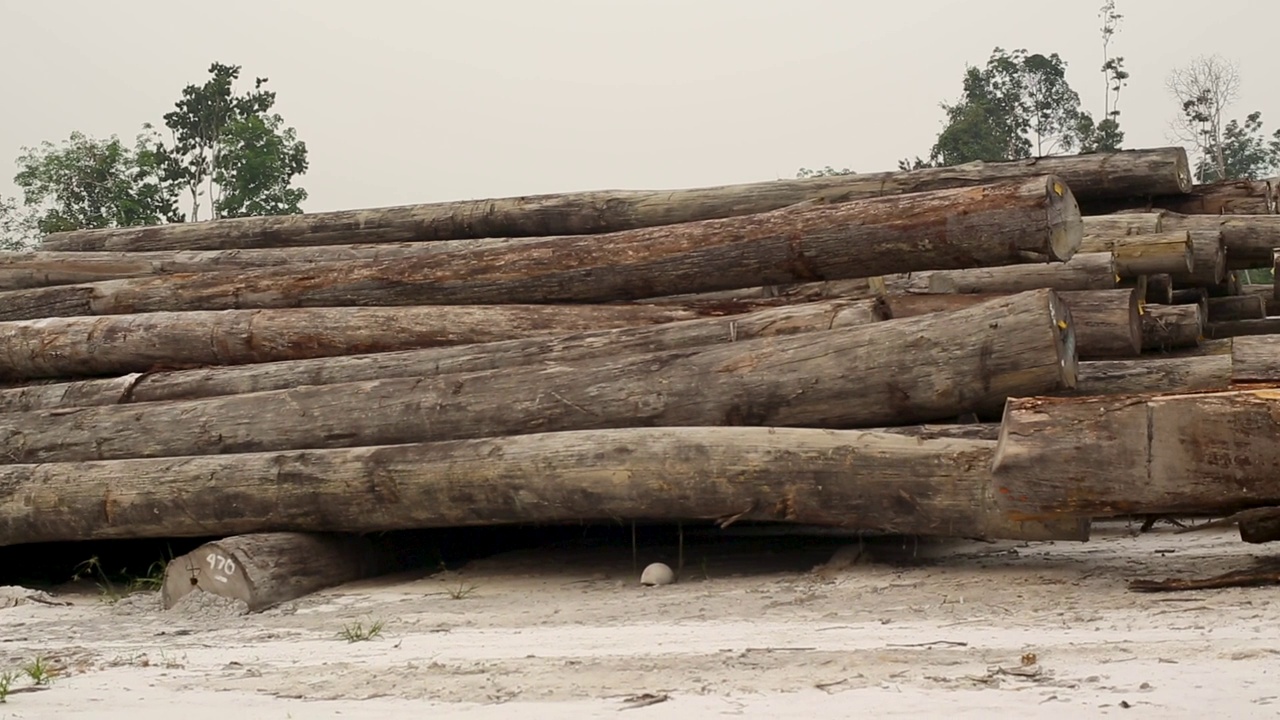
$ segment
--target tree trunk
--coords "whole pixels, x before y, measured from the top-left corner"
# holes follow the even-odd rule
[[[1138,276],[1165,273],[1189,274],[1193,268],[1193,245],[1189,233],[1175,231],[1146,235],[1092,235],[1084,238],[1079,251],[1080,255],[1095,253],[1111,253],[1115,255],[1116,272],[1123,278],[1133,278]]]
[[[1271,382],[1280,381],[1280,335],[1256,335],[1235,337],[1229,340],[1231,353],[1233,380],[1237,382]]]
[[[1233,364],[1231,356],[1219,354],[1179,358],[1143,358],[1124,360],[1103,360],[1080,363],[1076,389],[1058,393],[1058,395],[1075,396],[1127,395],[1145,393],[1184,393],[1227,389],[1231,387]]]
[[[1145,303],[1153,304],[1168,305],[1174,304],[1174,292],[1172,276],[1168,274],[1153,274],[1145,276],[1146,282]]]
[[[1261,215],[1277,213],[1277,191],[1280,187],[1280,181],[1274,179],[1261,181],[1235,180],[1196,185],[1187,193],[1118,199],[1101,199],[1089,202],[1081,208],[1089,214],[1101,214],[1135,209],[1152,210],[1165,210],[1188,214],[1219,215]]]
[[[123,377],[38,385],[0,390],[0,412],[21,412],[55,408],[194,399],[300,387],[408,377],[430,378],[445,374],[503,369],[542,363],[564,363],[618,355],[677,350],[866,324],[888,318],[888,310],[882,300],[849,301],[832,300],[763,310],[722,318],[715,317],[645,326],[632,326],[582,333],[404,351],[149,373]]]
[[[1171,273],[1176,287],[1191,286],[1209,286],[1221,283],[1226,276],[1226,251],[1222,242],[1221,233],[1216,231],[1197,231],[1188,231],[1193,250],[1192,270]]]
[[[997,454],[993,466],[998,501],[1011,520],[1041,520],[1064,515],[1094,517],[1130,514],[1217,513],[1280,503],[1280,446],[1274,441],[1280,434],[1280,390],[1268,389],[1204,394],[1110,398],[1018,398],[1007,403]]]
[[[1142,315],[1143,350],[1150,351],[1189,347],[1197,345],[1205,335],[1205,323],[1201,305],[1146,305]]]
[[[1013,296],[953,313],[683,350],[595,358],[577,363],[559,363],[425,378],[417,377],[315,386],[189,401],[57,409],[0,416],[0,456],[21,463],[230,453],[389,444],[566,430],[648,426],[761,425],[846,428],[931,422],[1002,404],[1008,396],[1049,393],[1074,386],[1075,354],[1071,315],[1052,291],[1042,290]]]
[[[644,299],[643,303],[667,305],[713,304],[722,302],[783,305],[801,302],[807,302],[837,298],[844,299],[874,299],[885,295],[886,290],[882,276],[841,280],[745,287],[711,292],[670,295]]]
[[[1238,295],[1234,296],[1207,298],[1207,304],[1208,308],[1207,321],[1211,323],[1233,320],[1262,319],[1266,317],[1265,303],[1262,298],[1256,295]]]
[[[1074,323],[1076,349],[1079,359],[1120,358],[1140,355],[1143,336],[1139,297],[1135,289],[1108,290],[1065,291],[1057,293],[1070,310]],[[996,294],[963,294],[890,295],[885,297],[891,316],[896,319],[942,312],[950,312],[980,304],[1002,295]]]
[[[1114,289],[1118,281],[1115,263],[1112,252],[1078,254],[1066,262],[1037,263],[1014,266],[931,271],[899,274],[884,277],[887,294],[996,293],[1013,293],[1045,288],[1063,291]]]
[[[1228,269],[1244,269],[1268,267],[1272,264],[1272,249],[1280,245],[1280,215],[1187,215],[1175,213],[1165,213],[1162,223],[1165,230],[1220,231],[1226,250],[1226,264]]]
[[[1205,287],[1207,297],[1223,297],[1236,296],[1242,294],[1243,283],[1241,271],[1228,271],[1221,282],[1216,284],[1206,284]]]
[[[603,302],[782,283],[860,277],[899,272],[1070,259],[1081,240],[1081,224],[1074,198],[1058,178],[1039,177],[1029,180],[786,210],[745,217],[615,233],[609,236],[551,238],[492,249],[449,252],[393,260],[355,261],[230,272],[129,279],[0,293],[0,319],[26,319],[62,315],[98,315],[164,311],[294,307],[585,302]]]
[[[233,536],[205,544],[187,554],[172,559],[167,566],[161,592],[162,606],[168,610],[196,589],[219,596],[244,601],[250,613],[255,613],[327,588],[386,573],[395,567],[391,557],[368,538],[353,534],[263,532]],[[209,527],[217,526],[219,519],[215,516],[206,519]],[[111,490],[106,490],[105,505],[112,505]],[[196,482],[191,490],[201,490]]]
[[[635,326],[649,326],[735,313],[736,307],[709,308],[638,305],[567,305],[438,306],[387,308],[302,308],[263,310],[200,311],[39,319],[0,323],[0,380],[106,375],[212,365],[236,365],[491,342]],[[873,318],[874,305],[865,304],[860,309],[868,321]]]
[[[1121,235],[1141,235],[1158,234],[1171,229],[1164,226],[1163,219],[1165,214],[1160,212],[1149,213],[1129,213],[1102,215],[1089,214],[1083,217],[1083,229],[1086,236],[1104,235],[1108,236]]]
[[[996,443],[982,440],[920,439],[901,434],[797,428],[655,427],[547,433],[430,443],[276,453],[0,467],[8,501],[0,505],[1,544],[116,538],[157,538],[274,531],[368,533],[393,530],[526,523],[707,520],[773,521],[894,533],[989,538],[1084,540],[1088,533],[1074,522],[1048,524],[1010,523],[993,511],[989,467]]]
[[[1244,336],[1273,335],[1280,334],[1280,317],[1270,317],[1263,319],[1259,319],[1215,322],[1205,324],[1204,333],[1205,338],[1219,339],[1232,338]]]
[[[307,265],[322,262],[393,259],[439,252],[496,247],[526,241],[500,238],[413,243],[392,243],[369,245],[324,245],[320,246],[201,251],[177,250],[140,252],[0,252],[0,291],[96,282],[115,279],[204,272],[220,272],[292,265]]]
[[[1275,283],[1258,283],[1256,284],[1242,284],[1241,289],[1241,294],[1254,295],[1261,297],[1264,302],[1264,306],[1267,316],[1280,316],[1280,299],[1275,296]]]
[[[54,251],[116,251],[193,250],[441,240],[459,238],[518,237],[595,234],[740,216],[776,210],[808,201],[841,202],[1022,180],[1034,176],[1057,175],[1074,194],[1086,197],[1121,197],[1154,192],[1181,193],[1191,188],[1185,149],[1171,147],[1031,159],[847,176],[784,180],[692,189],[648,191],[600,191],[463,201],[381,208],[99,230],[82,230],[48,235],[40,249]]]

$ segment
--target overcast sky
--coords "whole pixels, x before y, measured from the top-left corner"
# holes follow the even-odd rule
[[[1069,79],[1095,117],[1103,105],[1098,0],[1030,4],[1022,0],[906,0],[895,2],[840,0],[295,0],[225,0],[207,4],[153,0],[0,0],[0,171],[0,194],[15,194],[11,180],[20,146],[61,140],[74,130],[132,140],[144,121],[160,123],[186,83],[203,82],[210,61],[243,65],[244,77],[267,76],[278,95],[278,110],[309,146],[311,169],[300,183],[309,190],[308,211],[590,189],[682,187],[792,177],[799,167],[846,166],[861,172],[893,169],[900,157],[926,154],[942,124],[940,102],[956,99],[966,64],[983,64],[994,46],[1060,54],[1069,62]],[[1274,88],[1279,3],[1271,1],[1118,0],[1124,21],[1112,46],[1133,76],[1119,100],[1128,147],[1168,145],[1167,126],[1177,109],[1163,85],[1169,71],[1200,53],[1220,53],[1240,64],[1244,89],[1235,114],[1261,109],[1269,132],[1280,124],[1280,94]]]

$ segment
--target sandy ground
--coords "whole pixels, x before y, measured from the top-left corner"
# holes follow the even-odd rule
[[[0,661],[13,668],[42,654],[58,671],[47,688],[12,693],[0,708],[0,718],[114,719],[473,718],[910,717],[986,718],[1014,713],[1019,717],[1275,717],[1280,714],[1280,653],[1274,637],[1280,618],[1274,587],[1149,594],[1128,591],[1128,579],[1212,574],[1246,564],[1266,547],[1245,545],[1232,528],[1173,536],[1166,525],[1140,536],[1133,525],[1098,526],[1088,544],[957,543],[904,547],[901,541],[842,549],[832,561],[831,545],[766,553],[746,542],[687,546],[684,575],[675,586],[642,587],[628,548],[541,549],[494,556],[445,573],[406,575],[343,586],[253,616],[203,592],[166,613],[151,592],[110,604],[93,595],[56,596],[58,604],[19,602],[0,610]],[[384,621],[381,636],[353,644],[337,636],[346,625]],[[639,563],[670,558],[646,548]],[[464,598],[449,595],[456,588],[473,588]]]

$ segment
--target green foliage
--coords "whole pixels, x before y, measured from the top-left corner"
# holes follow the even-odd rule
[[[856,172],[848,168],[837,170],[829,165],[822,169],[816,170],[805,168],[800,168],[795,176],[798,178],[840,176],[855,175]]]
[[[164,122],[172,137],[170,144],[156,143],[155,152],[166,159],[165,178],[182,184],[191,198],[191,220],[199,220],[203,198],[207,198],[211,218],[251,215],[301,213],[300,204],[307,196],[305,189],[290,187],[294,177],[304,174],[308,168],[307,150],[292,128],[282,128],[283,119],[272,111],[277,93],[263,89],[268,78],[255,78],[252,90],[236,93],[234,87],[242,67],[214,63],[209,66],[210,78],[202,85],[186,85],[174,110],[164,115]]]
[[[0,197],[0,251],[20,251],[27,250],[34,246],[38,240],[39,236],[35,215],[25,208],[19,206],[15,198]]]
[[[82,228],[122,227],[155,224],[165,220],[180,221],[171,192],[159,174],[156,159],[145,148],[146,139],[140,135],[136,146],[131,148],[114,136],[104,140],[95,139],[76,131],[58,146],[46,141],[37,148],[24,147],[18,159],[19,170],[13,181],[23,190],[25,206],[36,214],[35,227],[42,234]]]
[[[1268,136],[1264,133],[1261,112],[1255,111],[1247,116],[1243,125],[1234,119],[1230,120],[1223,129],[1221,142],[1210,146],[1197,162],[1196,175],[1204,182],[1241,179],[1255,180],[1273,175],[1280,171],[1280,129]],[[1222,163],[1220,169],[1215,159],[1219,157]]]

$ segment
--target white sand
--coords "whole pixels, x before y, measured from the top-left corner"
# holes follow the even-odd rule
[[[70,605],[0,601],[0,662],[12,668],[41,654],[60,670],[48,689],[10,694],[0,718],[247,720],[282,718],[689,718],[727,715],[776,718],[899,717],[1043,717],[1254,718],[1280,715],[1280,652],[1273,636],[1280,619],[1274,588],[1145,594],[1127,590],[1128,579],[1211,574],[1244,565],[1267,548],[1242,544],[1233,528],[1172,536],[1166,526],[1137,537],[1133,526],[1099,526],[1089,544],[956,544],[916,549],[917,561],[905,563],[888,548],[873,548],[868,557],[852,553],[817,573],[809,557],[691,550],[679,584],[642,588],[627,550],[528,551],[490,558],[443,575],[402,577],[352,584],[254,615],[218,598],[198,595],[165,613],[154,594],[134,596],[112,606],[93,596],[57,597]],[[380,619],[387,623],[380,638],[351,644],[336,637],[345,624]],[[666,701],[619,712],[645,693]],[[473,594],[453,600],[447,589],[475,584]],[[639,567],[674,558],[642,554]]]

